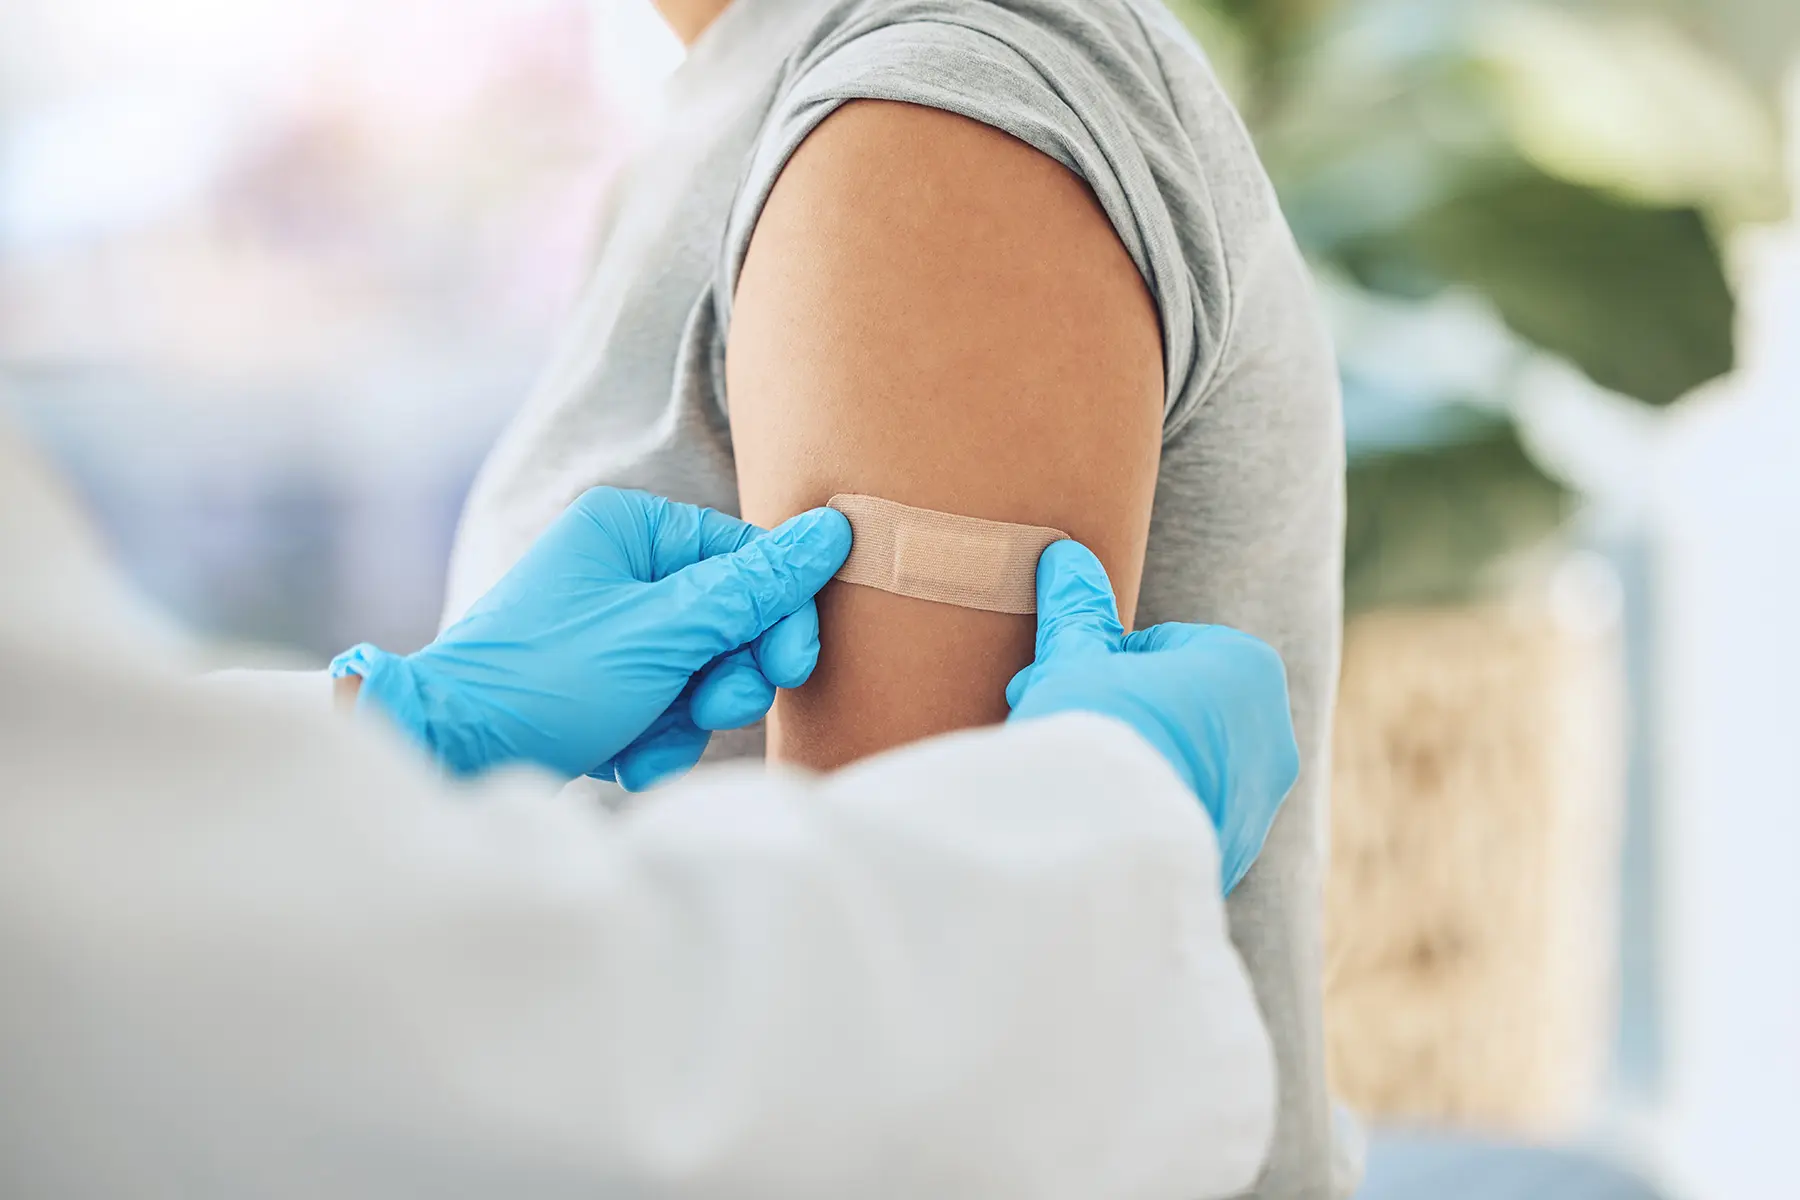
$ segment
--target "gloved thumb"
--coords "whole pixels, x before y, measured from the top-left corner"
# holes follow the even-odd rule
[[[707,645],[710,658],[749,643],[810,600],[841,567],[849,553],[852,537],[848,519],[832,508],[818,508],[800,514],[733,551],[708,558],[671,575],[656,585],[670,592],[674,620],[694,622],[699,641]]]
[[[1114,652],[1122,649],[1124,634],[1113,590],[1103,565],[1087,547],[1071,539],[1053,543],[1041,554],[1037,571],[1037,622],[1036,659],[1041,662],[1050,657],[1075,653]]]

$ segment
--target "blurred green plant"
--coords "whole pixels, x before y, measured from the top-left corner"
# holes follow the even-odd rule
[[[1553,538],[1575,510],[1578,497],[1531,456],[1510,412],[1524,359],[1547,353],[1575,365],[1599,386],[1660,407],[1732,369],[1735,301],[1721,246],[1740,225],[1781,218],[1788,205],[1773,105],[1664,18],[1627,3],[1575,8],[1511,0],[1169,0],[1238,102],[1299,240],[1336,310],[1373,304],[1429,324],[1438,305],[1471,300],[1512,348],[1484,372],[1413,370],[1401,384],[1381,357],[1408,357],[1405,338],[1359,347],[1356,323],[1338,327],[1350,455],[1346,606],[1462,601],[1479,592],[1507,562]]]

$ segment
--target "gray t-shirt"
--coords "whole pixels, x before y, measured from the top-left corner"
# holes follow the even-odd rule
[[[1258,1196],[1315,1197],[1331,1194],[1331,1139],[1321,1032],[1321,902],[1329,733],[1339,641],[1343,447],[1335,368],[1307,275],[1244,128],[1190,37],[1155,0],[735,0],[698,41],[669,87],[661,122],[618,184],[604,219],[596,268],[544,380],[487,461],[467,506],[453,559],[447,616],[457,615],[500,576],[569,500],[593,484],[638,487],[735,513],[737,496],[723,367],[733,285],[761,206],[790,153],[839,104],[858,97],[899,100],[946,109],[995,126],[1056,159],[1088,182],[1146,281],[1160,311],[1167,379],[1164,440],[1137,623],[1177,620],[1228,623],[1269,640],[1288,666],[1304,770],[1255,868],[1229,901],[1233,936],[1246,962],[1277,1052],[1282,1094],[1276,1143]],[[724,752],[757,752],[755,741],[722,738]]]

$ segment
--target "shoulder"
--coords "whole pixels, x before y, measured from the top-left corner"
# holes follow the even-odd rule
[[[866,328],[864,345],[884,344],[890,356],[883,365],[930,377],[953,352],[972,373],[987,369],[976,360],[1012,352],[1019,362],[1061,363],[1063,348],[1084,344],[1091,355],[1120,356],[1119,371],[1133,360],[1160,376],[1159,322],[1149,290],[1087,182],[1057,162],[988,124],[928,106],[860,99],[837,108],[792,156],[764,207],[738,283],[744,298],[778,299],[781,312],[819,311],[820,320],[844,321],[849,313]],[[734,356],[741,345],[733,329]]]
[[[858,244],[934,229],[946,236],[959,231],[973,252],[984,242],[1007,242],[1041,220],[1088,227],[1112,241],[1111,227],[1082,176],[988,122],[924,104],[859,98],[837,108],[791,156],[780,178],[783,202],[815,217],[823,206],[848,206],[845,219],[861,218]],[[1055,253],[1055,243],[1033,245],[1038,254]]]
[[[770,194],[806,150],[805,175],[816,183],[847,170],[915,194],[943,163],[959,164],[950,185],[988,184],[987,195],[1003,206],[1031,188],[1046,205],[1083,203],[1103,224],[1150,291],[1162,330],[1171,432],[1194,410],[1233,355],[1238,283],[1266,270],[1268,251],[1282,247],[1287,229],[1248,136],[1192,39],[1166,10],[1145,0],[848,0],[825,9],[780,78],[728,226],[719,282],[721,329],[729,330],[740,270]],[[786,181],[789,196],[810,189]]]

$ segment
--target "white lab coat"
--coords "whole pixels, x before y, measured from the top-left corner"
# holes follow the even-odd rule
[[[81,528],[0,432],[0,1097],[0,1193],[8,1197],[832,1197],[1197,1197],[1233,1194],[1255,1177],[1273,1124],[1273,1062],[1245,974],[1227,938],[1209,822],[1159,757],[1123,725],[1078,715],[940,739],[822,778],[744,768],[701,773],[617,815],[582,804],[527,774],[453,791],[384,730],[305,703],[184,679],[177,657],[117,599]]]

